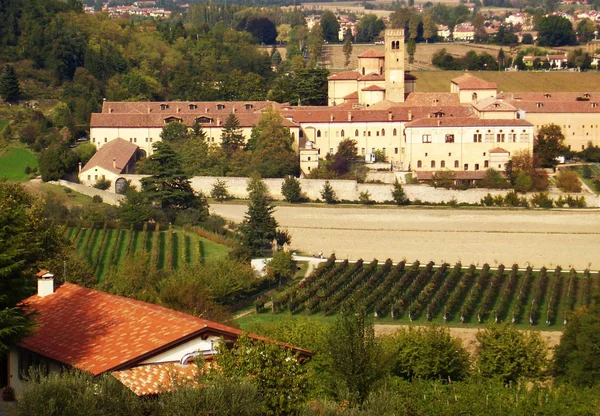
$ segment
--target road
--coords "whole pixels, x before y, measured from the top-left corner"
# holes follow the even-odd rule
[[[279,206],[274,213],[281,227],[287,229],[292,237],[292,249],[310,253],[322,251],[326,255],[335,251],[337,258],[393,260],[449,262],[453,263],[460,260],[464,264],[482,265],[486,262],[493,266],[502,263],[508,266],[516,262],[521,266],[545,267],[552,268],[558,265],[564,268],[574,267],[578,269],[600,270],[600,212],[584,210],[555,210],[551,211],[517,210],[464,210],[408,208]],[[227,204],[214,204],[210,207],[214,212],[236,222],[242,221],[246,209],[245,205]]]

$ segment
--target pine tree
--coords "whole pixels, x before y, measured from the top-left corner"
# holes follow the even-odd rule
[[[269,202],[268,193],[265,184],[258,175],[252,175],[248,181],[247,190],[249,194],[250,202],[243,222],[240,227],[243,244],[256,255],[261,253],[263,249],[269,248],[272,241],[276,236],[277,223],[273,216],[274,208]]]
[[[344,66],[347,68],[350,62],[350,57],[352,53],[352,35],[350,29],[347,29],[344,37],[343,50],[344,55],[345,59]]]
[[[222,143],[221,145],[224,151],[229,155],[233,153],[244,146],[244,138],[241,127],[238,119],[234,113],[230,113],[226,120],[222,130],[221,139]]]
[[[335,192],[333,188],[330,184],[329,181],[326,181],[321,192],[321,196],[326,203],[329,204],[336,202],[336,196]]]
[[[11,65],[6,65],[2,74],[0,77],[0,95],[5,101],[9,102],[13,102],[17,100],[19,96],[20,92],[20,85],[14,69]]]
[[[397,205],[406,205],[410,204],[410,201],[407,196],[402,186],[398,180],[396,179],[394,183],[392,193],[392,197],[394,201]]]
[[[190,209],[197,210],[199,220],[205,219],[208,215],[208,205],[205,198],[201,194],[197,195],[192,188],[188,177],[184,173],[177,153],[166,142],[158,142],[153,145],[154,153],[150,156],[146,165],[146,170],[151,176],[141,179],[142,189],[147,199],[161,208],[169,220],[173,221],[179,212]]]

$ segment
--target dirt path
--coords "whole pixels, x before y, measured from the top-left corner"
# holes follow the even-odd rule
[[[449,328],[451,335],[461,340],[464,346],[470,353],[474,353],[477,347],[476,334],[481,329],[473,328]],[[540,331],[542,338],[548,346],[549,350],[552,351],[559,344],[562,331]],[[377,336],[386,335],[390,335],[396,332],[401,328],[405,328],[407,326],[399,325],[391,325],[375,324],[375,332]]]
[[[402,209],[392,208],[279,206],[274,215],[281,226],[291,233],[293,249],[308,252],[323,252],[326,256],[333,252],[341,259],[379,259],[431,261],[482,265],[487,262],[492,266],[500,264],[511,265],[515,262],[521,266],[546,267],[552,268],[558,265],[564,268],[590,269],[595,270],[600,268],[600,211],[538,211],[419,209]],[[233,221],[241,221],[246,209],[244,205],[221,204],[212,206],[213,211]]]

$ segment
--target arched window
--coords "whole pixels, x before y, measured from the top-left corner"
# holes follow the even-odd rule
[[[321,136],[321,131],[319,130],[317,130],[316,135],[317,138],[320,138]]]
[[[385,136],[385,129],[382,129],[381,131],[381,135],[384,136]]]
[[[445,168],[445,162],[443,159],[440,164],[441,169],[442,168]]]
[[[431,168],[435,168],[436,166],[436,164],[434,160],[432,160],[431,163]]]
[[[479,169],[479,164],[475,164],[475,171],[478,171]]]
[[[355,133],[355,137],[358,137],[359,136],[359,132],[356,128]]]
[[[454,168],[459,168],[459,161],[457,160],[455,160],[454,164]]]
[[[417,168],[422,168],[422,161],[420,160],[418,161],[417,162]]]
[[[489,161],[484,161],[484,168],[489,168]]]
[[[477,93],[474,92],[472,95],[472,100],[475,101],[476,101],[478,97]]]
[[[343,138],[345,134],[344,130],[342,128],[341,133],[341,137]]]
[[[393,136],[397,136],[397,129],[393,129]]]

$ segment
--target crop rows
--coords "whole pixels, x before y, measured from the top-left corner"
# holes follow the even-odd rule
[[[211,256],[215,258],[225,256],[228,249],[224,246],[205,239],[195,234],[171,227],[165,231],[160,231],[158,224],[144,225],[143,230],[136,230],[132,227],[125,229],[120,228],[112,229],[106,227],[98,228],[91,228],[73,227],[67,230],[66,235],[73,243],[79,253],[95,271],[96,276],[100,281],[113,269],[118,268],[126,261],[127,256],[134,256],[139,253],[147,253],[151,263],[159,269],[168,270],[173,270],[188,264],[197,264],[205,261],[205,255],[200,252],[202,247],[210,247]]]
[[[515,263],[507,270],[502,264],[493,271],[487,263],[479,270],[473,264],[466,269],[459,263],[453,266],[443,264],[436,266],[433,262],[423,265],[416,261],[412,265],[403,261],[394,265],[390,259],[380,265],[376,259],[368,263],[360,260],[352,264],[346,260],[337,262],[333,255],[312,273],[296,285],[279,294],[273,301],[273,311],[280,312],[332,315],[344,308],[354,309],[362,308],[378,318],[417,321],[444,321],[483,323],[509,320],[513,323],[535,325],[543,321],[548,325],[560,325],[566,322],[569,312],[579,306],[589,304],[591,291],[600,290],[600,276],[586,272],[579,274],[572,270],[564,274],[559,267],[549,272],[545,267],[535,273],[531,268],[521,269]]]

